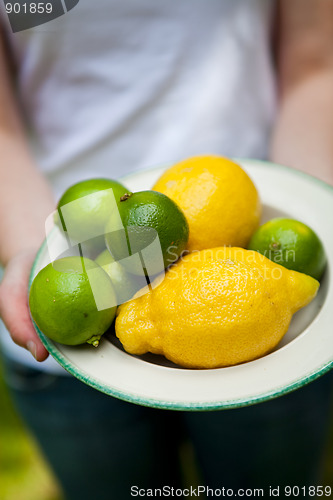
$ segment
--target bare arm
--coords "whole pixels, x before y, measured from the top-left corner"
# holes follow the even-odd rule
[[[280,0],[280,15],[278,31],[278,81],[280,96],[280,104],[278,117],[273,136],[271,151],[271,157],[273,161],[297,168],[333,184],[333,2],[329,0]]]
[[[15,342],[31,351],[39,361],[47,358],[47,353],[36,335],[30,320],[27,299],[27,290],[29,271],[35,254],[45,235],[44,223],[46,218],[54,208],[54,203],[51,191],[46,181],[38,171],[29,152],[20,116],[11,87],[9,72],[6,60],[3,41],[0,35],[0,262],[5,268],[4,278],[0,286],[0,315]]]

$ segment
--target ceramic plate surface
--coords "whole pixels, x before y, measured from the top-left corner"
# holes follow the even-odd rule
[[[52,342],[35,326],[38,334],[47,349],[60,365],[83,382],[109,395],[131,402],[152,407],[180,410],[202,410],[223,409],[243,406],[271,399],[296,389],[322,375],[333,366],[333,289],[331,275],[333,264],[333,232],[332,225],[333,203],[333,189],[324,183],[297,171],[274,164],[252,160],[238,160],[257,185],[263,205],[262,223],[276,216],[286,216],[300,220],[314,228],[324,244],[328,259],[328,265],[318,295],[312,303],[295,315],[287,333],[275,351],[257,360],[233,367],[204,370],[183,369],[166,361],[162,357],[151,355],[140,358],[125,353],[116,341],[108,337],[102,339],[100,346],[96,349],[88,345],[71,347]],[[149,189],[166,168],[158,168],[132,174],[122,179],[126,186],[134,191]],[[45,241],[35,259],[30,278],[30,285],[37,272],[50,262],[48,246]],[[55,245],[62,245],[60,232],[53,231],[49,237]]]

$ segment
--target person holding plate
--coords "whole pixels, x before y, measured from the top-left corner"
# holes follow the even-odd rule
[[[132,171],[204,153],[265,159],[294,167],[333,184],[333,4],[326,0],[210,0],[186,0],[176,3],[141,0],[139,4],[133,0],[80,0],[72,10],[48,23],[13,34],[5,7],[1,2],[0,113],[0,259],[4,272],[0,288],[1,343],[7,381],[19,410],[39,442],[68,499],[130,498],[132,484],[144,487],[180,484],[179,444],[185,440],[193,444],[204,483],[213,487],[258,488],[291,485],[305,486],[316,481],[328,429],[331,388],[330,374],[290,395],[252,407],[215,413],[175,413],[141,407],[105,396],[67,375],[42,346],[31,323],[27,301],[28,278],[33,260],[45,234],[44,223],[62,192],[73,183],[92,177],[119,177]]]

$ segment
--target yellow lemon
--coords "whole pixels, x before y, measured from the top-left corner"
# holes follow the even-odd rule
[[[215,156],[203,156],[190,158],[169,168],[154,185],[153,189],[170,197],[183,211],[189,224],[190,232],[188,246],[188,250],[199,250],[227,245],[228,246],[246,247],[253,233],[258,228],[261,212],[261,205],[257,189],[248,175],[239,165],[226,158]]]
[[[298,310],[308,304],[316,295],[319,285],[318,281],[309,276],[287,269],[271,261],[257,252],[239,248],[221,247],[191,253],[168,270],[162,283],[147,294],[122,305],[118,310],[116,322],[116,334],[127,352],[138,355],[150,352],[163,355],[170,360],[184,367],[201,368],[213,368],[233,365],[255,359],[271,351],[279,342],[287,331],[293,314]]]

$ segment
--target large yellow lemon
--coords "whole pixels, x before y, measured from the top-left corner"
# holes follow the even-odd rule
[[[248,175],[239,165],[226,158],[215,156],[203,156],[188,159],[169,168],[154,185],[153,189],[170,197],[183,210],[189,224],[190,232],[188,246],[188,250],[198,250],[226,245],[233,246],[246,247],[253,233],[258,226],[261,213],[261,205],[257,189]]]
[[[315,279],[304,274],[289,270],[271,261],[259,253],[238,248],[222,247],[191,253],[170,268],[161,284],[145,295],[120,306],[116,323],[116,334],[127,352],[138,355],[150,352],[163,355],[170,360],[184,367],[201,368],[212,368],[233,365],[255,359],[271,351],[279,342],[287,331],[293,314],[306,305],[315,297],[319,284]]]

